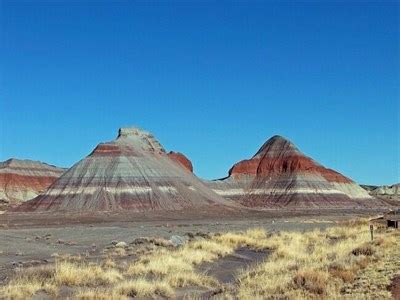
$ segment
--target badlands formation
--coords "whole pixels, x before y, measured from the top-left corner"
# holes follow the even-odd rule
[[[389,200],[395,200],[400,201],[400,182],[399,184],[395,184],[390,186],[385,186],[387,185],[372,188],[369,192],[372,195],[381,198]]]
[[[380,204],[355,182],[335,171],[324,167],[305,155],[291,142],[280,136],[274,136],[265,143],[251,159],[240,161],[229,170],[229,176],[220,180],[206,182],[216,193],[226,198],[235,200],[246,206],[272,208],[286,207],[291,208],[306,208],[310,207],[327,208],[341,208],[372,207]]]
[[[22,201],[26,201],[34,198],[45,191],[56,179],[62,175],[65,170],[41,162],[28,160],[9,159],[9,160],[0,163],[0,203],[8,205],[17,204]]]
[[[16,211],[109,211],[130,210],[135,212],[158,210],[175,210],[232,206],[230,202],[219,196],[205,186],[203,182],[192,174],[192,166],[189,160],[181,154],[172,152],[167,154],[161,144],[148,132],[135,128],[121,128],[116,140],[98,145],[90,155],[77,163],[67,171],[42,195],[18,207]]]

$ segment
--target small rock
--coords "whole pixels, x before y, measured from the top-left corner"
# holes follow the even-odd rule
[[[173,235],[169,240],[172,244],[173,246],[178,247],[184,245],[188,240],[188,238],[186,237],[175,235]]]
[[[172,242],[169,240],[167,240],[163,238],[155,238],[150,241],[153,245],[163,247],[172,247],[174,246]]]
[[[119,242],[116,244],[115,245],[116,248],[123,248],[127,247],[127,243],[123,241],[122,241],[120,242]]]

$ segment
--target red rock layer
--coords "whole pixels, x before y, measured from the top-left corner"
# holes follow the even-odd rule
[[[348,208],[361,206],[367,202],[361,203],[355,199],[372,199],[363,189],[348,178],[333,170],[324,167],[305,155],[291,142],[281,136],[274,136],[266,142],[252,158],[241,161],[233,166],[229,171],[229,176],[223,179],[207,183],[215,192],[227,198],[235,200],[247,206],[276,208],[281,207],[333,207],[337,208],[344,207]]]
[[[242,161],[234,165],[229,172],[229,175],[235,177],[242,175],[252,175],[258,178],[271,176],[275,174],[289,173],[293,173],[297,172],[302,173],[314,173],[321,174],[327,181],[346,183],[351,183],[352,181],[334,170],[328,169],[320,165],[310,158],[301,153],[291,142],[279,136],[275,136],[266,142],[252,159]]]
[[[232,207],[232,203],[217,195],[203,184],[200,180],[187,170],[192,168],[190,162],[181,154],[168,155],[158,141],[148,132],[133,128],[126,128],[120,130],[116,140],[98,145],[91,154],[77,163],[67,171],[42,195],[18,207],[13,211],[84,211],[88,212],[105,211],[130,210],[139,212],[153,210],[159,210],[166,211],[188,209],[212,209],[216,207]]]
[[[272,157],[260,157],[262,158],[255,157],[249,160],[244,160],[234,165],[229,172],[229,176],[237,177],[241,175],[251,175],[257,177],[267,177],[272,175],[290,172],[313,173],[319,173],[327,180],[332,182],[351,183],[352,181],[348,178],[335,171],[319,165],[308,157],[299,155],[295,155],[291,156],[281,157],[276,158]]]
[[[39,191],[37,192],[42,192],[50,186],[58,177],[50,176],[29,176],[14,174],[0,174],[0,186],[6,186],[9,188],[13,187],[14,188],[22,187],[27,186],[34,190]]]
[[[44,192],[65,170],[39,162],[24,160],[11,159],[4,162],[0,163],[0,200],[12,204],[31,199]]]
[[[184,168],[191,172],[193,172],[193,166],[191,162],[186,156],[181,153],[177,152],[172,152],[171,150],[168,154],[168,156],[169,158],[183,166]]]

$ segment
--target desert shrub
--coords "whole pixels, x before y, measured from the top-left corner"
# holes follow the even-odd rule
[[[17,270],[16,274],[10,281],[7,285],[1,288],[0,293],[7,299],[24,299],[28,298],[32,296],[39,291],[43,291],[51,295],[57,295],[57,290],[53,278],[55,271],[54,266],[43,266],[39,267],[33,267],[25,269],[21,269]]]
[[[325,290],[328,277],[326,273],[319,271],[310,270],[306,271],[300,271],[296,273],[293,279],[294,285],[297,289],[298,288],[304,289],[311,293],[321,295],[326,293],[326,290]]]
[[[145,297],[157,295],[167,297],[172,297],[174,293],[173,289],[171,287],[168,283],[161,281],[150,281],[144,278],[139,278],[134,280],[126,281],[122,282],[115,286],[113,290],[115,294],[123,296],[132,297]]]
[[[44,282],[53,278],[55,273],[55,267],[52,265],[46,265],[44,266],[35,267],[31,267],[24,269],[18,269],[16,273],[15,279],[19,280],[28,281],[35,280]]]
[[[58,285],[75,286],[96,286],[115,283],[122,279],[122,275],[118,271],[114,269],[104,269],[97,265],[81,264],[72,263],[63,261],[64,262],[56,262],[56,272],[54,278]]]
[[[348,270],[331,270],[330,272],[333,277],[335,277],[340,278],[343,282],[348,283],[353,281],[355,276],[355,275],[352,271]]]
[[[112,299],[113,300],[121,300],[130,299],[127,297],[122,295],[114,294],[112,293],[114,292],[104,288],[101,289],[97,288],[95,289],[87,289],[81,290],[74,295],[74,298],[80,300],[108,300]]]
[[[356,256],[363,255],[368,256],[372,256],[375,252],[371,245],[367,244],[366,244],[359,246],[352,250],[352,254]]]

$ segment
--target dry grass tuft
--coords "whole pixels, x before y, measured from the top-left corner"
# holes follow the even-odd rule
[[[122,275],[117,270],[111,269],[104,269],[99,266],[72,262],[64,260],[56,262],[55,266],[34,267],[23,270],[19,270],[16,275],[1,291],[8,299],[25,299],[32,296],[39,291],[43,291],[51,295],[56,296],[60,286],[80,287],[83,286],[97,286],[113,284],[122,279]]]
[[[223,245],[233,248],[237,248],[243,246],[256,249],[263,249],[271,247],[271,243],[267,240],[268,236],[265,230],[257,228],[253,229],[250,229],[244,232],[229,232],[213,238],[214,240]]]
[[[343,282],[348,283],[353,281],[355,276],[354,272],[350,270],[348,270],[341,268],[331,268],[329,271],[330,275],[337,278],[340,278]]]
[[[102,289],[96,288],[98,289],[88,289],[82,290],[75,294],[75,299],[84,300],[107,300],[111,299],[116,300],[123,300],[128,299],[130,298],[125,296],[114,294],[110,291],[107,289],[102,288]]]
[[[324,272],[320,271],[306,270],[308,271],[301,271],[296,273],[293,279],[294,284],[296,288],[301,288],[306,290],[311,293],[321,295],[325,293],[326,284],[329,276]]]
[[[17,270],[16,274],[13,279],[9,282],[7,286],[3,287],[1,291],[5,298],[10,299],[24,299],[33,295],[39,291],[43,291],[51,295],[56,295],[57,291],[56,287],[54,283],[53,278],[55,271],[54,266],[43,266],[41,267],[34,267],[26,269],[21,269]]]
[[[362,255],[367,256],[372,256],[375,252],[375,251],[372,247],[372,246],[368,244],[364,244],[352,250],[352,254],[356,256]]]
[[[104,269],[97,265],[81,264],[76,264],[68,262],[57,262],[56,265],[56,272],[54,278],[55,282],[59,285],[72,286],[98,286],[108,284],[112,284],[122,279],[122,275],[118,271],[114,269]]]
[[[117,266],[116,262],[111,258],[109,256],[102,264],[103,267],[106,268],[116,268]]]
[[[170,251],[162,249],[141,258],[127,269],[127,275],[144,276],[154,276],[160,280],[167,283],[172,287],[182,287],[190,285],[201,286],[216,286],[217,282],[213,278],[195,272],[195,266],[205,262],[210,262],[233,251],[233,249],[215,242],[204,240],[185,245],[184,247],[177,250]]]
[[[161,281],[150,281],[143,278],[139,278],[132,280],[123,282],[115,286],[113,290],[115,294],[123,296],[132,297],[147,297],[157,295],[167,297],[171,297],[174,295],[174,291],[168,283]]]

